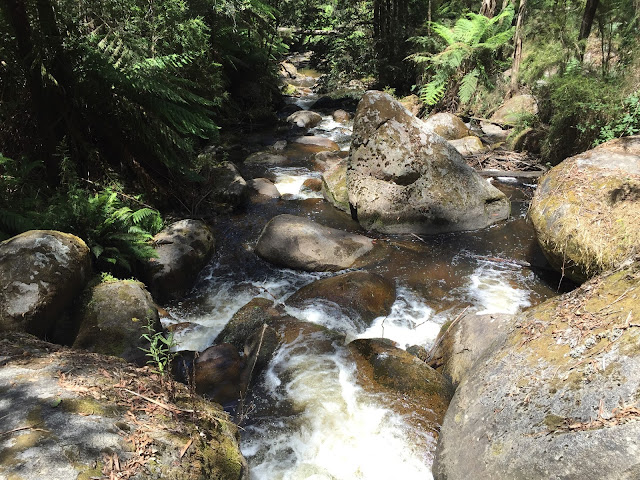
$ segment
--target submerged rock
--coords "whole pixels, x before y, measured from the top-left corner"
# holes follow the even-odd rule
[[[456,480],[469,478],[469,471],[477,478],[570,479],[597,478],[614,480],[639,478],[640,458],[637,453],[637,440],[640,435],[640,418],[636,404],[640,387],[640,330],[635,319],[640,318],[640,263],[600,276],[572,292],[547,301],[522,313],[508,329],[505,341],[496,343],[483,356],[459,385],[445,418],[438,446],[434,475],[436,479]]]
[[[149,349],[149,342],[141,336],[145,334],[153,335],[161,330],[158,311],[151,296],[142,283],[128,280],[102,282],[92,288],[86,299],[79,315],[79,332],[73,344],[73,348],[84,349],[93,352],[117,356],[141,366],[145,365],[149,359],[141,348]]]
[[[640,243],[640,135],[611,141],[568,159],[552,169],[541,179],[534,195],[529,212],[539,242],[551,265],[568,277],[579,282],[604,270],[618,266],[638,250]]]
[[[257,165],[255,164],[264,165],[282,165],[289,162],[289,158],[281,154],[270,152],[272,151],[259,151],[261,152],[256,152],[250,155],[245,159],[244,163],[248,165]]]
[[[365,95],[359,105],[354,122],[354,132],[347,175],[347,186],[353,215],[365,229],[389,233],[436,233],[477,229],[507,218],[511,206],[505,195],[476,173],[464,161],[461,155],[445,140],[428,129],[422,121],[413,116],[390,96],[381,92],[371,91]]]
[[[215,240],[211,231],[205,223],[199,220],[186,219],[174,223],[155,236],[153,240],[158,254],[158,258],[150,259],[149,264],[148,283],[151,291],[160,302],[181,297],[193,284],[197,275],[204,267],[213,253],[215,245]]]
[[[415,444],[427,443],[421,446],[433,456],[435,448],[434,440],[438,438],[441,424],[453,393],[453,389],[443,375],[433,369],[416,357],[394,346],[393,342],[383,339],[358,339],[348,344],[350,352],[356,362],[358,383],[366,390],[377,395],[387,406],[400,415],[421,434],[411,439]]]
[[[449,141],[461,139],[471,135],[470,130],[459,117],[450,113],[442,112],[431,115],[431,116],[424,120],[425,127],[429,130]]]
[[[87,281],[91,271],[91,262],[89,249],[83,240],[75,236],[61,232],[46,230],[36,230],[26,232],[0,243],[0,332],[17,331],[31,333],[42,338],[53,336],[57,337],[56,326],[69,311],[75,299],[79,296]],[[72,338],[55,339],[62,342],[71,342]]]
[[[360,319],[367,324],[378,317],[388,315],[395,300],[395,284],[378,274],[361,271],[356,271],[343,274],[313,282],[303,287],[286,300],[287,305],[298,308],[302,308],[319,300],[330,302],[339,306],[349,315]]]
[[[339,230],[320,225],[306,218],[285,214],[271,219],[260,235],[256,248],[256,253],[262,258],[276,265],[296,269],[310,271],[335,271],[353,267],[367,253],[373,248],[373,241],[368,237]]]
[[[36,339],[27,335],[10,334],[0,341],[0,388],[2,392],[0,431],[5,432],[0,440],[0,478],[9,478],[71,480],[97,478],[126,478],[203,480],[208,479],[231,480],[245,480],[249,478],[248,466],[239,449],[237,428],[219,406],[191,393],[185,385],[173,384],[173,397],[169,398],[158,376],[132,366],[117,358],[65,349]],[[163,408],[142,397],[159,402]]]
[[[443,326],[436,342],[436,346],[427,361],[429,365],[442,373],[456,386],[461,382],[470,371],[475,362],[489,349],[494,342],[503,342],[506,335],[507,329],[512,326],[514,319],[513,315],[501,314],[490,314],[482,315],[470,314],[462,317],[456,322],[447,322]]]

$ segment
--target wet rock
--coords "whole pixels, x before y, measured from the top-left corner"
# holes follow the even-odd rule
[[[0,477],[5,478],[70,480],[117,477],[126,473],[130,478],[202,480],[209,479],[232,480],[248,480],[248,467],[239,449],[237,428],[218,405],[191,394],[186,386],[174,384],[174,394],[170,399],[158,377],[114,357],[68,350],[25,335],[10,334],[0,340],[0,389],[3,393],[0,405],[0,432],[10,432],[0,437]],[[148,413],[152,404],[131,392],[135,392],[161,402],[173,413],[163,410]],[[182,409],[193,413],[179,413]]]
[[[287,122],[291,123],[301,128],[311,128],[319,124],[322,120],[322,116],[318,113],[306,110],[301,110],[303,111],[298,111],[292,114],[287,118]]]
[[[171,225],[155,236],[153,240],[159,257],[149,260],[148,286],[157,300],[162,301],[179,298],[193,285],[197,275],[204,267],[213,253],[215,245],[215,240],[211,231],[205,223],[199,220],[185,219]]]
[[[38,230],[26,232],[0,243],[0,332],[15,331],[28,332],[43,338],[47,336],[57,336],[56,326],[69,310],[84,287],[91,272],[91,262],[89,249],[83,240],[75,236],[57,231]],[[62,338],[57,340],[69,344],[73,338]]]
[[[286,156],[268,151],[260,151],[252,154],[247,157],[244,162],[247,165],[282,165],[288,163],[289,160]]]
[[[453,393],[452,387],[444,377],[416,357],[394,346],[393,342],[383,339],[359,339],[351,342],[348,346],[357,366],[358,383],[367,391],[378,394],[391,409],[404,416],[407,421],[421,432],[430,434],[433,439],[437,438],[446,411]],[[426,446],[433,454],[435,442],[431,439]],[[415,439],[417,443],[425,439]]]
[[[365,95],[359,105],[354,122],[354,131],[347,174],[347,186],[353,215],[365,229],[389,233],[436,233],[477,229],[507,218],[511,209],[507,197],[472,170],[458,152],[445,140],[428,129],[422,121],[413,116],[393,98],[381,92],[371,91]]]
[[[471,135],[455,140],[450,140],[449,143],[454,146],[461,155],[466,156],[483,153],[486,149],[481,140],[477,136]]]
[[[333,111],[332,117],[336,122],[341,123],[348,123],[351,118],[351,116],[347,111],[340,109]]]
[[[310,192],[317,193],[321,191],[322,187],[322,180],[319,178],[310,178],[305,180],[301,188],[301,192]]]
[[[489,349],[494,342],[503,342],[508,329],[513,325],[514,319],[513,315],[501,314],[493,314],[479,315],[472,314],[464,316],[454,323],[448,322],[444,324],[436,342],[436,346],[428,360],[429,365],[442,373],[451,381],[454,386],[458,385],[470,371],[475,362]]]
[[[282,306],[274,305],[273,301],[265,298],[257,297],[252,300],[238,310],[216,338],[215,343],[229,343],[234,345],[238,351],[243,351],[247,341],[252,335],[260,330],[265,324],[270,325],[278,319],[286,315]]]
[[[264,178],[258,178],[250,180],[249,184],[251,187],[258,195],[270,198],[280,198],[280,193],[277,188],[272,181]]]
[[[514,96],[505,102],[490,118],[490,120],[501,123],[510,124],[518,123],[524,115],[536,115],[538,112],[538,105],[534,96],[526,94]]]
[[[350,213],[349,199],[346,180],[347,176],[347,160],[342,160],[329,168],[322,174],[322,191],[324,198],[336,208],[345,212]]]
[[[245,364],[236,347],[228,343],[223,343],[208,348],[195,357],[194,364],[194,381],[196,392],[220,404],[224,404],[238,400],[246,389],[242,376]]]
[[[286,105],[281,109],[278,112],[278,116],[281,118],[286,118],[292,114],[299,111],[304,110],[299,106],[295,104],[291,103]]]
[[[441,112],[429,116],[424,122],[426,128],[449,141],[461,139],[471,135],[470,130],[459,117],[451,113]]]
[[[361,271],[355,271],[315,281],[303,287],[286,300],[287,305],[297,308],[302,308],[318,300],[327,301],[340,306],[348,315],[357,317],[368,324],[377,317],[389,315],[396,296],[395,285],[390,281],[378,274]]]
[[[549,300],[520,314],[509,330],[504,343],[494,343],[459,385],[445,418],[438,447],[434,473],[436,479],[454,480],[467,478],[470,471],[478,478],[579,479],[584,478],[635,479],[640,469],[636,440],[640,434],[640,424],[635,406],[640,385],[640,331],[633,322],[640,316],[640,264],[625,269],[602,275],[570,293]]]
[[[79,332],[73,344],[74,348],[87,350],[93,352],[121,357],[130,362],[144,366],[149,359],[141,348],[149,349],[149,342],[142,338],[143,334],[153,335],[161,330],[158,311],[149,293],[141,282],[126,280],[102,282],[91,289],[79,314]]]
[[[568,277],[579,282],[604,270],[618,266],[637,250],[640,243],[640,142],[640,136],[634,136],[608,142],[588,151],[565,160],[541,178],[530,207],[529,216],[535,229],[539,243],[552,266],[561,271]]]
[[[339,151],[340,149],[339,145],[331,139],[325,137],[313,136],[300,136],[291,141],[295,143],[314,146],[322,148],[324,150],[335,151]]]
[[[258,240],[256,252],[260,257],[274,264],[289,268],[310,271],[336,271],[352,267],[363,261],[362,257],[373,248],[373,241],[367,237],[323,226],[305,218],[285,214],[273,218],[265,227]]]

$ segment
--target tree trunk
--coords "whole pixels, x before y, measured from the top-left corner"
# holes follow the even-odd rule
[[[522,59],[522,33],[525,13],[526,13],[526,0],[520,0],[516,24],[516,28],[514,36],[514,50],[511,75],[510,89],[509,96],[512,96],[517,93],[519,89],[518,82],[519,71]]]
[[[578,39],[580,51],[579,52],[581,60],[583,59],[586,48],[586,43],[591,31],[597,8],[599,4],[599,0],[587,0],[587,1],[583,15]]]
[[[495,15],[495,13],[497,5],[497,0],[482,0],[482,4],[480,12],[480,14],[488,18],[493,18]]]

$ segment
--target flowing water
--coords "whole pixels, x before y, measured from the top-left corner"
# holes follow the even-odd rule
[[[378,273],[396,282],[397,296],[390,316],[377,319],[368,327],[328,303],[319,303],[303,309],[286,308],[288,313],[301,320],[322,325],[342,334],[345,339],[319,349],[312,334],[280,348],[269,366],[252,387],[242,413],[242,449],[251,467],[252,480],[337,479],[429,479],[435,438],[390,408],[385,399],[366,392],[356,384],[355,368],[346,351],[345,343],[357,338],[382,337],[393,340],[402,348],[413,345],[430,348],[443,322],[454,318],[467,308],[467,313],[514,313],[556,294],[558,277],[550,273],[525,217],[533,186],[510,182],[493,182],[512,199],[512,215],[509,220],[479,231],[448,234],[429,237],[368,235],[376,239],[377,261],[364,269]],[[204,270],[189,298],[168,308],[175,317],[199,325],[179,338],[181,349],[202,350],[208,347],[236,311],[256,296],[282,303],[300,287],[333,273],[309,273],[274,267],[252,253],[257,239],[267,220],[283,212],[308,217],[321,224],[350,231],[360,231],[357,223],[325,202],[318,193],[303,189],[304,180],[321,177],[313,168],[311,148],[290,144],[284,151],[291,160],[291,165],[244,169],[246,177],[260,176],[272,179],[284,198],[252,202],[243,212],[220,219],[215,226],[218,250],[210,265]],[[348,149],[351,126],[337,123],[329,115],[309,133],[334,139],[344,150]],[[305,108],[311,104],[309,98],[295,101]],[[522,267],[524,261],[540,268]]]

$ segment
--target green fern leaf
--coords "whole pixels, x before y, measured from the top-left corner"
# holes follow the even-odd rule
[[[461,103],[465,104],[470,101],[477,88],[478,84],[479,75],[480,73],[478,69],[474,69],[463,77],[461,83],[458,93]]]

